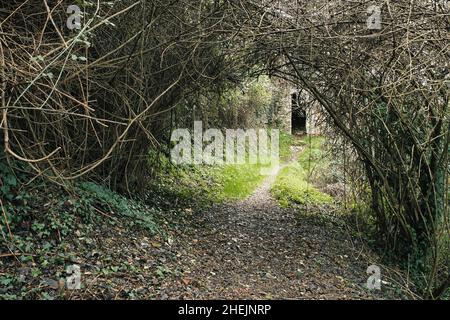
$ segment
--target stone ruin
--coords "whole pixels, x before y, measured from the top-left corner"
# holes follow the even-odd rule
[[[276,113],[279,125],[288,133],[296,135],[302,135],[306,134],[311,135],[320,135],[323,133],[324,119],[324,114],[322,108],[316,99],[313,98],[306,90],[293,87],[292,85],[284,81],[278,80],[274,84],[274,85],[280,98],[277,102]]]

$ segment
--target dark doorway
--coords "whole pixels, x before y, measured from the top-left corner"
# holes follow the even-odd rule
[[[292,130],[293,134],[307,133],[306,132],[306,127],[307,119],[306,112],[301,106],[299,101],[299,97],[298,93],[294,93],[292,96]]]

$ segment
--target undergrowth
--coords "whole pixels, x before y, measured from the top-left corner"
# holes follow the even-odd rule
[[[244,165],[204,166],[181,166],[163,170],[164,174],[158,174],[154,181],[150,184],[148,192],[148,201],[152,202],[156,202],[165,206],[179,205],[203,207],[214,203],[245,198],[250,195],[265,178],[260,171],[262,167],[261,165],[242,164]],[[154,194],[164,194],[164,198],[159,200],[154,198]],[[168,164],[169,168],[173,165]]]
[[[100,260],[95,253],[103,247],[101,243],[105,235],[115,235],[119,233],[144,234],[149,237],[166,237],[165,213],[158,207],[145,204],[141,201],[127,198],[92,182],[78,182],[64,187],[35,176],[30,171],[26,164],[15,161],[8,162],[4,155],[0,159],[0,193],[1,197],[0,226],[0,299],[51,299],[56,292],[48,288],[49,279],[57,279],[65,275],[66,267],[80,261]],[[107,273],[109,268],[99,261],[99,265],[92,266],[92,272]],[[122,270],[128,270],[126,266],[122,266]],[[107,255],[101,259],[108,260]]]
[[[166,206],[177,205],[181,203],[186,206],[204,206],[214,203],[232,200],[244,199],[251,195],[255,190],[266,178],[260,171],[269,167],[260,163],[254,164],[246,164],[218,165],[214,166],[202,165],[197,166],[191,165],[176,166],[172,164],[167,156],[161,153],[155,152],[151,152],[149,159],[149,164],[155,174],[155,180],[150,184],[148,192],[148,201]],[[287,161],[291,155],[290,147],[293,142],[293,137],[286,133],[280,131],[280,157],[283,161]],[[164,199],[155,199],[154,194],[164,194]]]
[[[299,156],[297,162],[288,164],[282,169],[275,182],[272,188],[272,193],[282,206],[288,206],[291,204],[332,204],[333,198],[317,189],[311,182],[311,176],[317,172],[323,172],[328,165],[329,160],[324,155],[322,148],[325,139],[319,137],[307,137],[302,143],[305,149]]]

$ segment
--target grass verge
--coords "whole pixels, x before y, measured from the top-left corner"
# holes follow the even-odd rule
[[[305,149],[299,156],[297,161],[286,166],[282,169],[271,189],[272,193],[282,206],[288,206],[292,204],[329,204],[333,202],[333,198],[317,189],[311,182],[311,178],[315,172],[320,172],[328,167],[328,161],[323,150],[324,139],[321,137],[308,137],[301,141]]]

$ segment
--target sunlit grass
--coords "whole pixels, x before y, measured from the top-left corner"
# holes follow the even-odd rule
[[[214,174],[219,183],[219,189],[216,191],[221,199],[244,199],[251,195],[268,176],[262,174],[261,169],[270,169],[270,165],[263,165],[259,163],[257,164],[229,165],[216,168]],[[292,136],[284,132],[280,132],[280,157],[282,162],[290,158],[291,154],[290,148],[293,142]]]
[[[324,204],[334,202],[332,197],[319,191],[310,181],[313,170],[324,170],[328,165],[328,160],[324,155],[323,149],[324,138],[320,137],[308,137],[304,139],[305,149],[298,158],[298,162],[289,165],[283,168],[279,174],[272,188],[272,193],[282,206],[288,206],[293,203],[302,204]]]
[[[215,169],[214,175],[219,183],[217,193],[222,200],[229,199],[243,199],[252,194],[255,190],[264,180],[265,176],[261,174],[262,165],[258,164],[245,164],[243,165],[229,165],[218,168]]]

